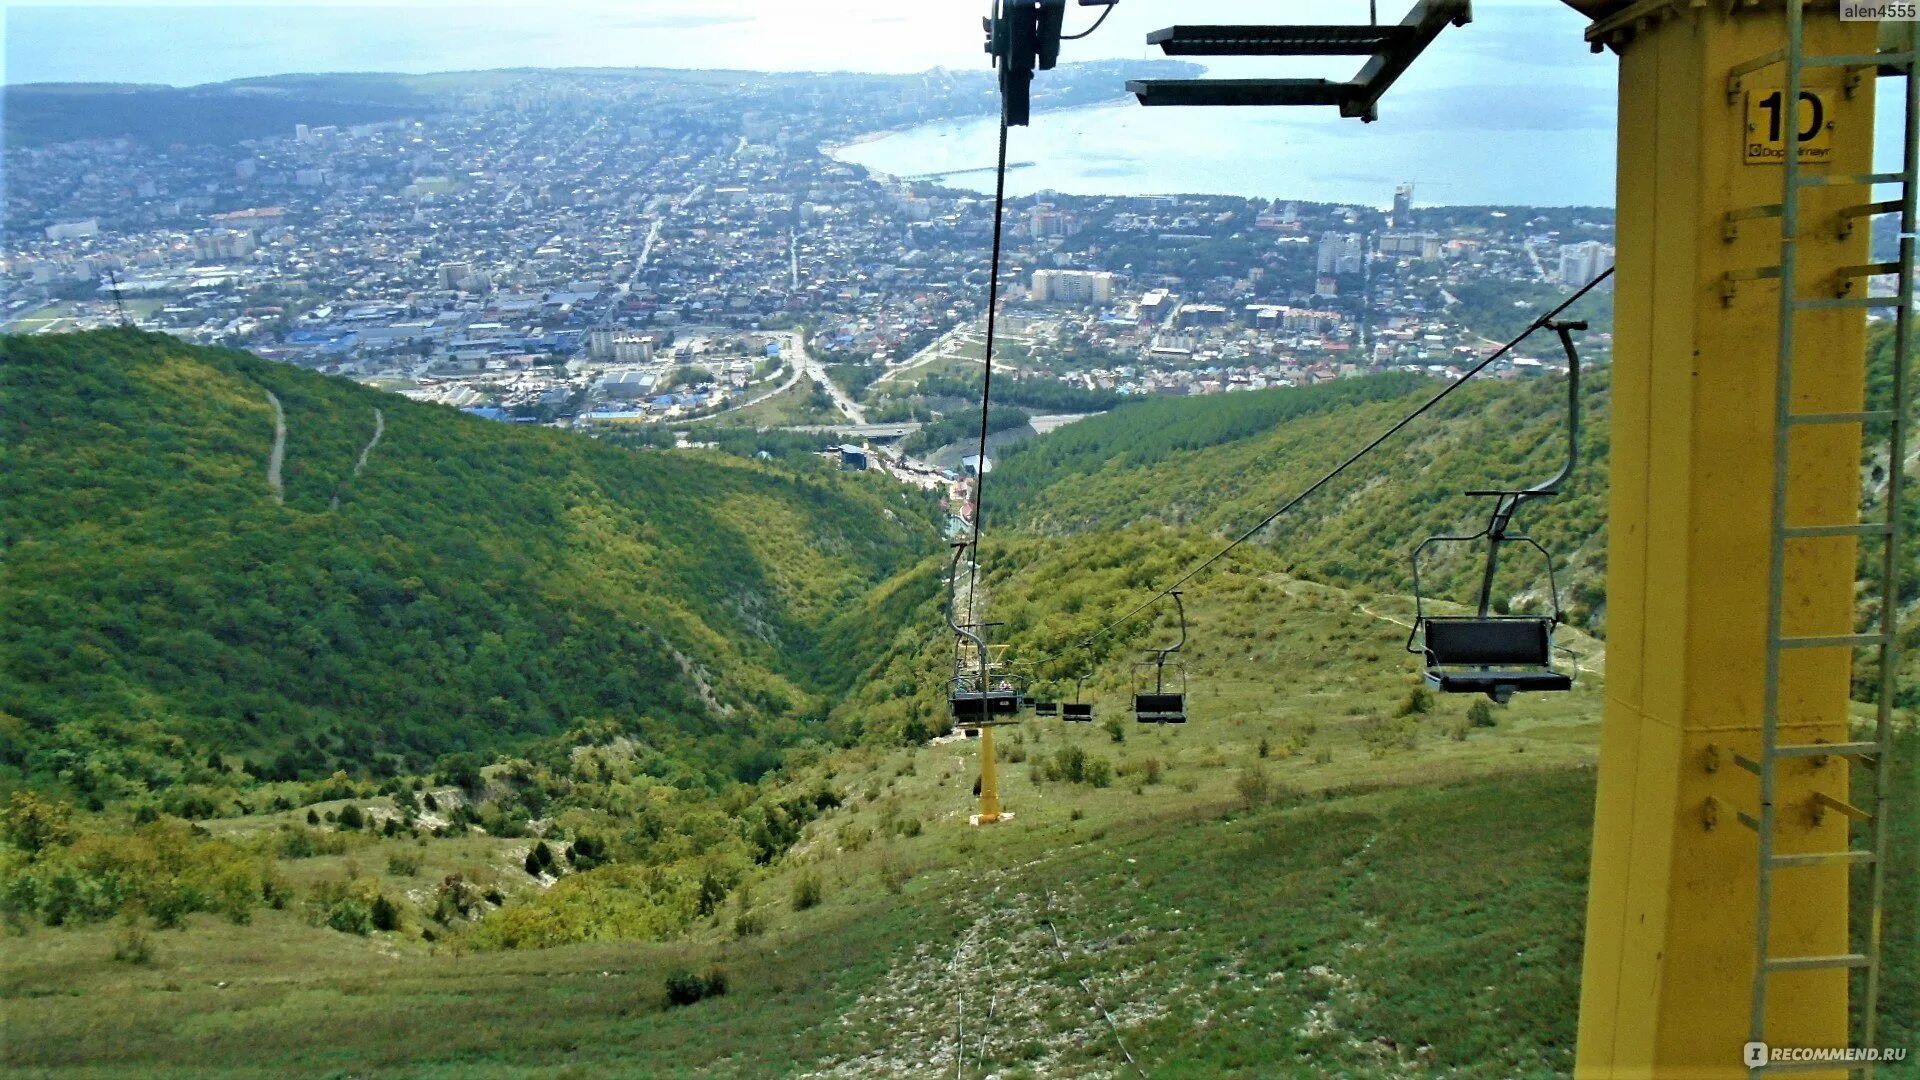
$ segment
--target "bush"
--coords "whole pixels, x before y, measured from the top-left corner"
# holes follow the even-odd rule
[[[1423,715],[1431,712],[1434,705],[1434,698],[1432,692],[1423,682],[1412,687],[1395,712],[1395,718]]]
[[[1271,779],[1263,767],[1251,767],[1241,771],[1235,782],[1235,789],[1248,809],[1255,809],[1265,805],[1272,799],[1273,787]]]
[[[749,910],[743,910],[736,913],[733,922],[732,928],[735,938],[740,939],[759,935],[765,931],[764,918],[757,912]]]
[[[1367,718],[1360,723],[1360,734],[1371,755],[1375,757],[1381,757],[1394,750],[1411,750],[1417,748],[1418,736],[1418,725],[1411,715],[1403,715],[1391,720],[1375,716]]]
[[[356,804],[349,803],[339,812],[338,823],[341,828],[355,830],[363,828],[366,823],[366,817]]]
[[[393,853],[389,855],[387,865],[388,873],[393,875],[410,877],[418,875],[421,864],[420,855],[415,851],[408,850]]]
[[[130,917],[121,933],[116,939],[112,957],[115,961],[145,967],[153,962],[154,950],[150,939],[138,924],[137,917]]]
[[[400,928],[400,912],[397,906],[382,894],[375,897],[370,907],[370,917],[374,929],[386,932],[396,931]]]
[[[1481,728],[1492,728],[1496,726],[1496,720],[1492,706],[1489,701],[1482,699],[1474,702],[1469,706],[1466,716],[1471,726]]]
[[[576,838],[566,850],[567,861],[577,870],[588,870],[607,863],[610,858],[606,842],[594,834],[582,834]]]
[[[1453,718],[1447,722],[1445,732],[1452,741],[1459,742],[1464,742],[1467,738],[1471,726],[1468,720],[1464,718]]]
[[[1107,732],[1114,743],[1124,743],[1126,735],[1126,725],[1117,718],[1109,717],[1103,723],[1103,729]]]
[[[791,899],[792,907],[794,911],[803,911],[818,905],[823,897],[823,886],[821,878],[816,872],[808,871],[798,876],[794,883]]]
[[[727,978],[718,968],[709,970],[705,976],[682,970],[668,974],[665,984],[666,999],[669,1007],[680,1007],[694,1004],[706,998],[724,995],[728,989]]]
[[[1258,758],[1263,759],[1267,759],[1271,753],[1271,746],[1267,737],[1262,736],[1258,742],[1257,751]]]

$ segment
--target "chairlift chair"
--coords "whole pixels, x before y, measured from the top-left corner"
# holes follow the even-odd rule
[[[1145,658],[1135,666],[1134,697],[1136,721],[1142,723],[1184,724],[1187,720],[1185,704],[1186,679],[1184,665],[1173,658],[1186,643],[1187,628],[1180,590],[1174,590],[1167,594],[1174,600],[1180,624],[1180,638],[1172,647],[1148,651]]]
[[[1076,677],[1076,687],[1073,702],[1061,702],[1061,719],[1066,722],[1092,722],[1094,718],[1094,704],[1090,701],[1083,701],[1085,683],[1088,677],[1088,673],[1082,673]],[[1088,647],[1092,643],[1086,642],[1082,647]]]
[[[954,675],[949,684],[949,709],[953,726],[967,731],[1016,719],[1024,699],[1022,679],[990,659],[994,651],[986,642],[987,626],[961,626],[954,618],[951,609],[947,618],[955,634]],[[953,543],[954,556],[950,571],[950,595],[956,595],[957,571],[961,556],[969,545],[965,540]]]
[[[1529,501],[1555,495],[1577,468],[1579,419],[1579,358],[1570,333],[1586,329],[1586,322],[1568,321],[1542,324],[1558,334],[1569,361],[1567,460],[1558,473],[1546,481],[1524,489],[1471,490],[1465,494],[1496,499],[1486,527],[1469,536],[1435,535],[1421,542],[1412,553],[1416,618],[1408,640],[1408,651],[1424,656],[1426,684],[1443,693],[1481,693],[1504,705],[1516,692],[1551,692],[1571,689],[1573,673],[1555,668],[1554,652],[1572,655],[1553,643],[1554,629],[1564,621],[1551,552],[1530,536],[1508,532],[1515,513]],[[1475,542],[1485,540],[1486,552],[1475,616],[1427,615],[1420,577],[1421,555],[1434,544]],[[1504,544],[1522,544],[1539,552],[1547,564],[1550,610],[1548,615],[1496,615],[1491,612],[1492,592]]]

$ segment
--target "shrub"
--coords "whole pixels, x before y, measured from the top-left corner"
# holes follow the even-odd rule
[[[1109,786],[1113,773],[1111,765],[1105,758],[1092,758],[1087,762],[1084,772],[1085,782],[1094,787],[1101,788]]]
[[[387,865],[388,873],[397,876],[415,877],[419,873],[421,862],[420,855],[415,851],[405,850],[389,854]]]
[[[383,894],[376,895],[370,907],[370,918],[374,929],[387,932],[399,930],[401,921],[399,908]]]
[[[1103,722],[1103,729],[1107,732],[1114,743],[1124,743],[1126,735],[1126,726],[1118,718],[1110,717]]]
[[[1330,763],[1333,756],[1331,747],[1323,746],[1316,749],[1313,756],[1313,760],[1316,765],[1325,765]]]
[[[1271,748],[1268,738],[1263,735],[1258,742],[1257,751],[1258,758],[1265,760],[1270,756]]]
[[[363,828],[366,823],[366,817],[356,804],[349,803],[339,811],[338,823],[341,828],[355,830]]]
[[[727,991],[728,985],[725,974],[717,968],[710,970],[703,976],[682,969],[668,974],[665,984],[666,999],[670,1007],[680,1007],[694,1004],[706,998],[724,995]]]
[[[306,820],[309,826],[318,826],[321,820],[317,812],[314,808],[309,808],[306,815]]]
[[[1496,720],[1492,706],[1489,701],[1483,699],[1473,702],[1469,707],[1466,714],[1468,722],[1474,727],[1485,728],[1496,727]]]
[[[1416,721],[1410,716],[1402,716],[1391,720],[1375,716],[1363,720],[1360,726],[1360,734],[1371,755],[1377,758],[1382,757],[1394,750],[1411,750],[1417,748],[1418,728]]]
[[[1423,682],[1411,688],[1396,710],[1395,718],[1420,715],[1424,715],[1431,712],[1434,705],[1434,698],[1432,692]]]
[[[749,910],[742,910],[735,914],[732,928],[735,938],[744,938],[761,934],[765,929],[763,917],[757,912]]]
[[[1447,722],[1445,732],[1452,741],[1459,742],[1464,742],[1467,738],[1470,727],[1469,721],[1464,718],[1453,718]]]
[[[791,899],[792,908],[796,911],[803,911],[818,905],[823,898],[823,883],[818,873],[809,871],[798,876],[794,883]]]
[[[1271,800],[1273,793],[1272,781],[1263,767],[1251,767],[1241,771],[1235,782],[1235,789],[1248,809],[1254,809],[1265,805]]]
[[[384,899],[373,882],[359,878],[325,881],[314,885],[307,902],[309,921],[315,925],[324,925],[341,932],[365,935],[375,928],[374,908],[377,902]]]
[[[115,961],[137,966],[145,966],[153,963],[154,951],[150,938],[138,924],[137,917],[129,917],[122,931],[116,938],[112,957]]]
[[[889,859],[882,863],[879,873],[880,880],[887,892],[897,895],[903,891],[905,883],[912,878],[912,871],[904,864],[895,860]]]

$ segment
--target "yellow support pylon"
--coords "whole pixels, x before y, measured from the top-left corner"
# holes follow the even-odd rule
[[[1595,2],[1572,4],[1597,20],[1588,36],[1620,53],[1619,166],[1608,583],[1608,665],[1575,1075],[1596,1080],[1711,1080],[1745,1078],[1757,917],[1757,836],[1740,819],[1758,816],[1756,778],[1734,758],[1759,759],[1767,664],[1778,283],[1755,271],[1781,263],[1781,164],[1766,159],[1764,108],[1781,72],[1778,64],[1735,77],[1735,68],[1787,46],[1783,5]],[[1865,318],[1857,308],[1810,311],[1798,315],[1792,381],[1795,413],[1843,413],[1863,409]],[[1858,511],[1860,428],[1842,425],[1795,430],[1786,495],[1794,522],[1848,522]],[[1847,869],[1834,864],[1774,876],[1769,950],[1787,956],[1846,952],[1848,930]],[[1840,67],[1808,68],[1805,88],[1820,99],[1820,153],[1800,158],[1802,176],[1862,174],[1872,171],[1874,80]],[[1844,649],[1803,650],[1781,669],[1780,740],[1801,743],[1847,739],[1850,658]],[[1851,623],[1857,545],[1854,538],[1796,541],[1784,573],[1788,634]],[[1767,995],[1766,1036],[1776,1046],[1846,1046],[1848,990],[1845,971],[1819,969],[1776,976]],[[1800,293],[1815,297],[1843,266],[1867,263],[1867,228],[1841,230],[1842,209],[1872,197],[1864,187],[1802,189],[1796,249]],[[1844,816],[1809,814],[1817,787],[1844,796],[1846,767],[1782,769],[1776,793],[1778,853],[1845,848]],[[1830,4],[1806,10],[1807,54],[1871,54],[1875,24],[1841,22]]]

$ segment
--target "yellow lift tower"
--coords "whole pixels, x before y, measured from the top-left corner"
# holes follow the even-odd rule
[[[1576,1062],[1578,1077],[1671,1080],[1801,1073],[1844,1077],[1849,1067],[1777,1060],[1764,1048],[1872,1045],[1885,855],[1886,770],[1875,770],[1889,738],[1902,468],[1912,284],[1917,113],[1911,92],[1916,23],[1883,43],[1878,23],[1841,21],[1836,4],[1783,0],[1568,0],[1592,21],[1586,39],[1619,55],[1618,197],[1608,602],[1608,669]],[[1883,75],[1906,94],[1904,156],[1891,172],[1873,173],[1875,90]],[[1876,307],[1894,318],[1898,378],[1887,400],[1866,400],[1866,315]],[[1882,662],[1877,725],[1864,736],[1849,720],[1853,661],[1877,651]],[[1881,213],[1899,216],[1898,259],[1875,265],[1869,257],[1871,222]],[[1849,876],[1868,874],[1867,909],[1849,918]],[[1849,979],[1857,978],[1865,1030],[1848,1030]],[[1894,295],[1870,295],[1872,276],[1892,275]],[[1863,458],[1876,488],[1861,515]]]
[[[963,610],[975,607],[974,603],[961,604],[958,571],[971,543],[963,540],[953,543],[954,556],[950,571],[949,601],[952,606],[948,621],[955,634],[954,666],[948,694],[951,721],[954,728],[980,740],[980,777],[979,808],[971,823],[978,825],[995,824],[1012,815],[1003,813],[998,794],[994,730],[998,725],[1017,722],[1024,703],[1024,677],[1015,672],[1006,657],[1008,646],[988,642],[993,624],[959,621]],[[969,593],[978,585],[970,572]]]

